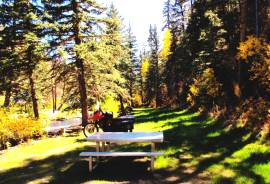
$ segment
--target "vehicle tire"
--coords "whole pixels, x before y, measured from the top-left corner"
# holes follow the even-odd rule
[[[94,123],[88,123],[85,127],[84,125],[83,132],[85,136],[86,137],[87,137],[95,133],[96,132],[98,132],[98,128],[96,127]]]

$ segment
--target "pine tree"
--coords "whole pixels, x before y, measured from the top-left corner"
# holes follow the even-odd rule
[[[98,53],[104,61],[103,68],[106,68],[106,73],[103,71],[97,72],[102,75],[103,83],[99,84],[99,85],[107,90],[103,92],[104,97],[110,95],[119,100],[120,106],[121,114],[125,114],[124,102],[130,101],[129,91],[128,84],[128,79],[129,73],[127,72],[130,62],[129,54],[129,50],[126,44],[125,36],[123,32],[124,26],[123,28],[122,18],[120,17],[118,12],[113,3],[108,10],[107,16],[106,27],[104,31],[104,35],[102,35],[102,39],[105,45],[101,47],[103,47]]]
[[[247,17],[247,0],[241,0],[240,3],[240,25],[239,23],[240,31],[240,41],[244,41],[246,37],[246,33]],[[239,62],[237,63],[238,67],[238,82],[237,86],[236,97],[237,95],[240,99],[242,95],[242,63],[242,62]]]
[[[177,66],[176,62],[177,58],[177,54],[176,49],[178,48],[181,41],[183,37],[186,27],[186,21],[185,19],[187,11],[186,13],[183,6],[183,4],[187,1],[183,0],[168,0],[165,4],[164,8],[163,15],[166,20],[165,25],[168,28],[171,34],[170,52],[171,51],[172,52],[168,58],[168,60],[165,65],[166,70],[164,72],[164,76],[169,98],[171,99],[171,103],[174,103],[176,98],[177,85],[177,76],[178,70],[180,66]]]
[[[45,45],[42,43],[41,39],[42,31],[41,33],[42,25],[41,18],[42,12],[40,8],[37,3],[29,0],[25,0],[23,1],[6,1],[6,4],[2,4],[9,10],[2,20],[6,19],[7,20],[11,21],[12,24],[6,23],[8,24],[6,28],[7,30],[10,29],[11,33],[9,40],[9,44],[5,44],[6,47],[9,47],[9,50],[14,53],[10,55],[9,59],[7,60],[9,64],[14,64],[19,67],[20,73],[24,74],[29,81],[30,91],[31,96],[32,100],[34,115],[37,119],[39,117],[38,106],[38,100],[36,96],[35,81],[33,76],[33,72],[38,62],[42,59]]]
[[[127,81],[127,87],[129,91],[129,95],[131,98],[131,106],[133,106],[133,101],[135,85],[136,85],[137,76],[139,73],[139,67],[138,60],[136,54],[137,49],[136,48],[136,39],[132,32],[130,24],[127,33],[127,40],[128,56],[129,58],[126,70],[126,74],[125,74]]]
[[[73,0],[58,1],[54,0],[44,0],[44,6],[47,13],[47,21],[52,24],[57,21],[57,27],[53,26],[47,31],[49,35],[51,35],[52,39],[51,46],[61,45],[63,49],[68,55],[68,61],[75,65],[76,72],[77,78],[79,84],[80,102],[81,109],[82,113],[82,122],[85,123],[87,122],[88,112],[88,107],[87,92],[85,74],[85,65],[80,50],[87,41],[93,39],[95,36],[95,30],[98,30],[99,26],[100,19],[98,16],[103,12],[104,8],[99,5],[96,1],[82,0],[79,1]]]
[[[153,100],[155,104],[154,106],[156,107],[160,106],[160,88],[159,61],[159,43],[156,26],[152,27],[150,24],[148,43],[149,43],[150,51],[150,63],[148,77],[149,85],[148,88],[150,90],[149,92],[149,96],[151,101]]]
[[[19,62],[18,58],[18,54],[16,51],[16,37],[15,39],[16,33],[16,20],[15,22],[16,17],[14,11],[14,2],[12,1],[3,1],[0,5],[0,27],[1,25],[0,32],[0,68],[1,74],[0,79],[1,77],[0,89],[5,92],[5,98],[3,106],[5,107],[9,107],[10,103],[10,98],[12,94],[12,91],[14,91],[15,83],[14,83],[18,77],[20,68],[18,68]]]
[[[165,22],[164,29],[166,28],[171,29],[172,27],[172,13],[173,13],[172,9],[173,7],[172,0],[168,0],[164,3],[163,14],[164,18],[165,16]]]
[[[150,64],[149,59],[146,52],[144,51],[141,55],[140,60],[141,58],[141,67],[140,71],[141,81],[141,91],[142,103],[146,103],[149,99],[148,94],[149,96],[149,91],[150,91],[148,87],[151,85],[147,84],[151,81],[148,81],[149,66]]]

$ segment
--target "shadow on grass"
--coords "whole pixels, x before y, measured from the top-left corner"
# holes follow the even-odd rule
[[[149,180],[150,181],[155,181],[154,177],[152,173],[147,170],[150,165],[150,161],[141,158],[132,157],[122,158],[112,158],[108,160],[102,161],[95,170],[91,173],[88,172],[88,163],[85,159],[79,158],[79,153],[86,150],[90,151],[94,151],[96,149],[93,147],[84,147],[77,150],[74,150],[61,155],[54,156],[41,160],[27,160],[28,164],[22,167],[9,170],[0,173],[0,183],[6,184],[7,183],[15,183],[13,184],[33,182],[40,183],[81,183],[96,180],[108,181],[115,182],[132,181],[136,182]]]
[[[143,183],[179,183],[183,182],[198,183],[208,183],[214,178],[205,171],[214,164],[219,163],[254,140],[253,135],[243,139],[249,133],[241,129],[234,129],[226,132],[223,121],[215,121],[187,110],[182,110],[160,109],[156,110],[152,109],[140,109],[133,112],[137,117],[136,123],[141,123],[165,121],[170,128],[164,131],[164,136],[165,142],[157,146],[157,149],[168,150],[174,150],[174,153],[168,153],[165,157],[175,158],[181,163],[173,168],[158,169],[153,174],[147,170],[150,165],[149,159],[141,158],[112,158],[107,161],[101,162],[97,168],[91,173],[88,172],[88,162],[81,159],[78,156],[81,151],[90,150],[95,151],[94,147],[85,147],[41,160],[29,160],[29,163],[25,166],[0,173],[0,183],[26,183],[30,181],[39,181],[36,183],[81,183],[96,180],[116,182]],[[238,175],[247,177],[256,183],[265,183],[263,178],[249,169],[256,163],[264,163],[269,161],[270,154],[252,154],[249,158],[245,160],[234,169],[238,170]],[[128,144],[115,148],[115,150],[120,149],[123,151],[129,151],[133,150],[142,151],[149,151],[151,147],[147,144]],[[234,178],[227,178],[220,175],[214,180],[218,183],[234,183]],[[77,142],[84,142],[86,139],[78,139]],[[173,121],[174,118],[179,118],[179,121]],[[189,158],[185,155],[191,155]]]
[[[135,114],[137,116],[136,121],[136,123],[140,123],[155,122],[163,121],[165,120],[177,118],[177,117],[182,116],[188,115],[194,113],[190,110],[172,109],[160,108],[162,109],[155,109],[157,110],[151,109],[139,111],[138,109]],[[143,115],[139,115],[142,113],[143,113]],[[145,113],[146,112],[148,113]]]
[[[79,156],[78,158],[79,153],[83,150],[93,150],[93,147],[85,147],[73,151],[67,152],[63,154],[49,157],[45,159],[39,160],[33,160],[31,159],[26,161],[27,165],[2,172],[0,172],[0,179],[1,177],[0,183],[26,183],[31,181],[35,181],[38,183],[47,183],[56,178],[61,178],[62,173],[68,172],[70,168],[74,167],[77,168],[73,170],[73,172],[68,179],[72,181],[72,178],[77,178],[81,176],[80,173],[83,172],[83,167],[79,166],[83,164],[79,160]]]
[[[221,162],[226,158],[230,156],[235,152],[242,149],[246,145],[254,141],[255,137],[250,135],[247,139],[243,139],[243,137],[248,136],[249,132],[239,128],[225,131],[224,123],[221,121],[214,121],[202,115],[197,116],[187,116],[188,118],[175,122],[168,121],[165,126],[169,125],[173,128],[164,131],[164,138],[166,142],[160,146],[161,149],[166,150],[179,150],[174,153],[167,156],[179,159],[180,166],[175,169],[180,177],[176,182],[189,182],[194,180],[194,178],[199,178],[207,183],[212,179],[210,175],[202,178],[200,175],[213,165]],[[234,169],[239,170],[238,175],[248,178],[256,183],[265,183],[263,178],[250,170],[250,167],[255,163],[260,162],[257,156],[251,156],[250,159],[245,161],[245,163],[239,163],[239,167]],[[168,115],[164,115],[164,110],[160,110],[157,112],[150,112],[149,117],[145,115],[139,117],[140,122],[157,121],[169,119],[169,120],[179,116],[191,115],[194,112],[186,111],[176,114],[180,110],[172,111],[165,111]],[[219,177],[219,183],[230,183],[234,182],[234,178],[229,178]],[[181,165],[192,163],[191,162],[196,160],[197,164],[193,164],[190,168]],[[180,157],[186,154],[191,154],[192,158],[188,159]],[[262,158],[269,160],[269,155],[264,154],[258,157]],[[189,172],[186,170],[192,170]],[[197,183],[196,179],[194,182]],[[202,156],[206,155],[206,157]]]

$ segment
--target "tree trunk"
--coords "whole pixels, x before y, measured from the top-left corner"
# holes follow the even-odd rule
[[[247,6],[247,0],[240,0],[240,42],[244,41],[246,37],[246,26]],[[235,90],[236,92],[236,97],[237,95],[240,99],[242,95],[242,73],[241,75],[242,70],[242,66],[241,66],[242,61],[238,61],[238,83],[235,88],[239,90]]]
[[[54,87],[52,86],[52,101],[53,101],[53,104],[52,105],[53,105],[53,114],[55,110],[54,108]],[[53,84],[52,84],[53,85]]]
[[[5,107],[9,107],[10,105],[11,90],[11,87],[10,86],[6,88],[6,90],[4,102],[3,106]]]
[[[156,100],[155,98],[156,103],[156,107],[159,107],[160,103],[160,93],[159,88],[160,84],[159,77],[159,68],[158,64],[159,66],[158,59],[157,57],[156,59],[156,65],[155,63],[156,67],[155,65],[156,69],[156,77],[155,81],[156,79],[156,85],[155,83],[156,87],[155,85],[156,90],[155,88],[156,94],[155,93]]]
[[[30,43],[32,44],[27,48],[27,56],[28,64],[27,62],[28,67],[26,72],[27,72],[29,82],[30,86],[30,90],[32,101],[34,116],[35,118],[39,118],[39,116],[38,105],[36,95],[35,83],[33,77],[33,68],[31,67],[35,66],[32,64],[36,62],[33,59],[33,55],[35,46],[34,43]],[[31,17],[27,17],[26,26],[27,32],[29,33],[33,31],[33,28],[31,24],[32,19]],[[27,5],[27,10],[30,10],[30,1],[26,1]]]
[[[53,70],[52,75],[52,99],[53,105],[52,103],[53,109],[53,114],[56,110],[57,106],[57,96],[56,92],[57,94],[56,90],[57,90],[56,84],[56,80],[54,79],[55,75],[55,71],[56,71],[55,67],[56,63],[54,61],[52,64],[52,72]]]
[[[264,24],[262,32],[263,36],[267,39],[270,39],[270,0],[267,1],[267,5],[264,15]]]
[[[193,13],[193,0],[190,0],[191,10],[191,17]]]
[[[247,16],[247,0],[240,0],[240,41],[244,41],[246,37],[246,26],[247,20],[246,22]]]
[[[54,87],[54,101],[53,108],[56,112],[57,104],[57,86],[55,82]]]
[[[141,88],[140,86],[141,89],[140,90],[141,100],[142,98],[142,103],[144,103],[144,98],[143,94],[144,96],[143,89],[144,89],[143,82],[143,78],[141,75],[140,84]]]
[[[123,99],[122,95],[119,94],[120,107],[121,115],[126,115],[126,114],[124,106]]]
[[[79,84],[80,98],[81,109],[82,115],[82,123],[85,124],[87,123],[88,115],[88,111],[87,96],[85,79],[84,72],[84,67],[83,60],[79,57],[79,53],[77,51],[75,58],[76,56],[75,62],[77,70],[77,76]],[[75,18],[73,24],[73,30],[75,39],[75,43],[76,45],[80,45],[82,41],[81,42],[80,33],[80,22],[81,22],[79,12],[78,2],[75,1],[77,0],[72,0],[73,11],[75,15]]]
[[[76,61],[76,65],[78,69],[78,79],[79,83],[80,97],[81,108],[82,116],[82,121],[83,123],[87,123],[88,115],[88,110],[87,99],[86,86],[84,74],[84,68],[83,63],[81,59],[77,58]]]
[[[33,72],[30,68],[29,70],[28,77],[30,85],[30,89],[31,93],[32,103],[33,107],[34,115],[35,118],[39,118],[39,116],[38,105],[36,96],[35,83],[33,77]]]
[[[134,106],[133,99],[133,83],[132,85],[133,81],[132,80],[134,79],[131,79],[129,87],[129,94],[131,98],[130,102],[132,102],[130,104],[132,108]]]
[[[54,92],[54,85],[52,88],[52,95],[51,93],[52,97],[52,101],[53,113],[55,112],[54,103],[55,105]]]
[[[256,34],[257,38],[259,36],[259,32],[258,17],[258,0],[255,0],[255,20]]]
[[[182,20],[181,27],[182,25],[182,29],[183,33],[185,29],[185,24],[184,20],[185,22],[184,15],[184,10],[182,4],[180,3],[181,12]]]
[[[53,112],[55,112],[57,108],[57,95],[56,91],[57,87],[56,89],[56,84],[53,84],[52,89],[52,94],[53,108]]]
[[[66,84],[64,79],[63,84],[62,93],[61,97],[60,101],[61,100],[59,107],[58,106],[57,110],[60,110],[62,107],[65,101],[64,98],[65,94],[65,90]]]

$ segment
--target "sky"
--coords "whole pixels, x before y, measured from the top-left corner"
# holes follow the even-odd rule
[[[131,27],[133,33],[137,40],[138,49],[140,50],[147,46],[147,41],[149,33],[149,28],[151,23],[152,25],[156,24],[159,35],[161,33],[164,22],[164,19],[162,14],[163,10],[163,7],[165,0],[99,0],[97,1],[108,5],[110,5],[112,2],[119,12],[120,16],[124,19],[124,23],[128,29],[128,27],[130,23]]]

